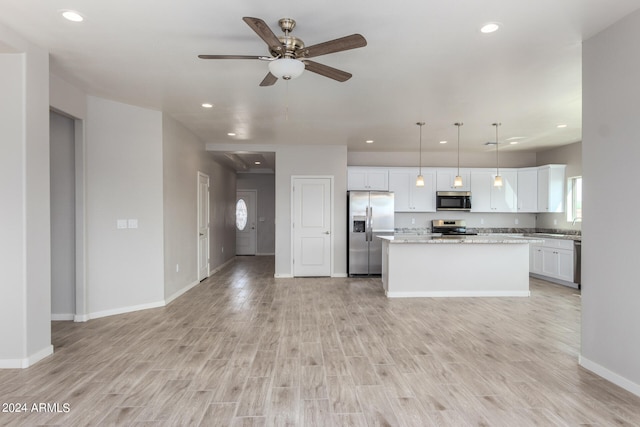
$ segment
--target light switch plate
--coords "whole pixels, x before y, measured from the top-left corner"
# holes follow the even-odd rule
[[[117,229],[126,229],[127,227],[127,220],[123,219],[118,219],[117,222]]]
[[[137,229],[138,227],[138,220],[136,219],[129,219],[128,222],[128,228],[133,229]]]

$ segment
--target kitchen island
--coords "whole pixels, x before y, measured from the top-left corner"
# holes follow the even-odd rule
[[[422,236],[378,236],[383,241],[382,282],[387,297],[465,297],[476,296],[495,297],[499,296],[520,297],[529,296],[529,243],[537,243],[539,239],[527,237],[504,235],[461,236],[447,237],[431,235]]]

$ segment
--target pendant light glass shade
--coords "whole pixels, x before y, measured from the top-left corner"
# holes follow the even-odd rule
[[[454,124],[458,128],[457,149],[457,174],[455,178],[454,179],[453,186],[456,187],[461,187],[463,186],[463,182],[462,178],[460,174],[460,128],[463,124],[462,122],[458,122]]]
[[[421,172],[421,155],[422,149],[421,151],[422,141],[422,126],[426,123],[422,122],[417,122],[416,125],[418,125],[420,129],[419,150],[419,174],[417,177],[416,182],[416,186],[419,187],[423,187],[425,184],[424,178]]]
[[[496,147],[496,175],[494,179],[494,184],[493,182],[494,187],[502,187],[503,185],[503,181],[501,175],[500,177],[499,168],[499,150],[498,127],[502,124],[500,123],[494,123],[491,125],[495,126],[496,132],[496,139],[495,143]]]

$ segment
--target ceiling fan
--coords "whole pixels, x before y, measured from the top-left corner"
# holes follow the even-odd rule
[[[197,55],[202,59],[253,59],[269,61],[269,72],[261,82],[259,86],[272,86],[279,78],[289,80],[300,76],[305,69],[340,82],[346,81],[353,76],[349,73],[308,59],[323,55],[363,47],[367,45],[366,39],[360,34],[355,34],[306,47],[302,40],[289,34],[296,26],[296,21],[290,18],[283,18],[278,21],[280,27],[284,33],[284,36],[277,37],[262,19],[250,17],[243,17],[243,19],[257,34],[268,45],[270,56],[228,55]]]

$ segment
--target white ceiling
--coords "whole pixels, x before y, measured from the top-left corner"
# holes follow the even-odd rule
[[[540,150],[581,140],[581,42],[640,7],[638,0],[475,0],[337,1],[288,1],[136,0],[86,1],[75,0],[0,0],[0,22],[51,52],[51,71],[93,95],[167,112],[208,143],[235,144],[347,144],[349,151],[416,151],[419,132],[415,122],[424,120],[423,143],[424,150],[456,150],[456,121],[462,121],[462,151],[487,151],[486,142],[496,139],[492,122],[501,121],[500,138],[507,150]],[[241,20],[244,15],[262,18],[278,36],[277,20],[289,16],[298,22],[293,34],[310,45],[358,32],[368,40],[367,47],[313,58],[318,62],[350,72],[354,77],[343,84],[307,71],[300,78],[268,87],[257,86],[268,71],[266,62],[254,60],[198,60],[197,54],[268,55],[265,43]],[[61,9],[77,9],[86,19],[81,23],[68,22],[59,15]],[[503,24],[498,33],[481,34],[479,28],[491,20]],[[508,139],[520,137],[518,145],[507,145]],[[201,108],[202,102],[214,103],[214,109]]]

